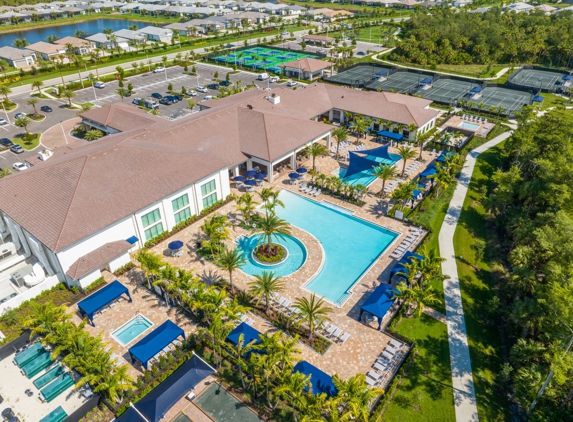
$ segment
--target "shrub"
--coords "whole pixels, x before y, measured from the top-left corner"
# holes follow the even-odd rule
[[[122,275],[135,267],[135,264],[131,261],[126,264],[118,268],[114,273],[114,275],[118,276]]]
[[[100,287],[106,284],[104,277],[101,277],[96,280],[87,286],[83,289],[85,294],[88,294],[96,290]]]

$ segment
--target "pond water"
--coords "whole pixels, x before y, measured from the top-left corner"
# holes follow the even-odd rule
[[[88,36],[99,32],[103,32],[104,28],[109,28],[115,31],[122,29],[126,29],[130,26],[135,24],[140,28],[150,25],[150,23],[116,19],[97,19],[91,21],[72,23],[66,25],[56,26],[48,26],[35,29],[30,29],[7,33],[0,33],[0,46],[12,46],[15,39],[24,38],[31,44],[40,41],[46,41],[47,36],[55,35],[61,38],[68,36],[75,36],[75,31],[84,31]]]

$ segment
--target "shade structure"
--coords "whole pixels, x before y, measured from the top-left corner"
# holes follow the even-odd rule
[[[125,240],[128,242],[128,243],[132,245],[139,241],[139,240],[136,236],[132,236]]]
[[[381,163],[377,159],[393,160],[388,151],[389,145],[386,145],[368,150],[354,151],[349,152],[349,165],[344,177],[347,177],[360,172],[371,169]]]
[[[544,101],[544,97],[539,95],[537,95],[533,97],[532,102],[542,102]]]
[[[425,78],[420,81],[421,84],[430,84],[432,82],[432,78]]]
[[[302,373],[302,374],[311,376],[310,381],[312,389],[312,393],[315,394],[325,393],[329,396],[334,397],[337,393],[337,391],[332,380],[332,377],[306,361],[299,361],[293,369],[293,373],[298,372]]]
[[[263,180],[267,175],[265,173],[259,173],[254,176],[256,178],[254,179]]]
[[[390,278],[396,274],[400,272],[401,273],[408,274],[408,270],[404,266],[403,264],[411,264],[414,258],[421,261],[425,258],[418,254],[412,253],[414,252],[407,251],[404,255],[398,262],[390,271]]]
[[[116,280],[109,284],[78,303],[78,307],[81,313],[88,317],[91,323],[95,326],[93,322],[93,317],[96,312],[118,298],[123,294],[126,294],[130,303],[132,300],[127,288],[117,280]]]
[[[419,190],[417,189],[413,191],[412,195],[412,199],[414,199],[418,197],[418,195],[420,195],[423,191],[424,190]]]
[[[434,164],[431,164],[422,172],[418,175],[421,177],[429,177],[434,175],[435,173],[436,175],[437,170]]]
[[[379,325],[378,328],[380,330],[382,321],[384,317],[395,301],[394,295],[398,290],[387,284],[380,284],[365,301],[361,308],[359,318],[361,320],[363,312],[367,312],[378,318]]]
[[[482,89],[481,87],[473,87],[470,91],[470,92],[475,93],[479,93],[483,90]]]
[[[300,176],[298,173],[294,172],[293,172],[289,174],[289,178],[293,179],[297,179],[301,177]]]
[[[376,74],[374,75],[379,76],[383,76],[388,75],[388,71],[386,70],[381,70],[383,71],[376,72]]]
[[[244,181],[245,179],[245,177],[243,176],[236,176],[232,179],[235,181]]]
[[[253,180],[247,180],[243,183],[246,185],[251,186],[255,186],[256,184],[257,183]]]
[[[255,344],[260,344],[261,342],[259,335],[262,335],[259,331],[255,329],[243,322],[242,322],[227,336],[226,340],[234,345],[238,345],[241,334],[243,335],[243,345],[248,345],[251,341],[255,340]]]
[[[572,76],[570,75],[564,75],[562,78],[562,80],[566,81],[570,81],[572,78]]]
[[[178,250],[182,248],[184,244],[183,242],[179,240],[174,240],[176,241],[173,241],[168,244],[168,248],[172,250]]]
[[[252,177],[256,175],[258,173],[254,170],[247,170],[249,171],[245,171],[247,172],[245,173],[247,177]]]
[[[148,361],[152,358],[179,336],[185,337],[183,330],[170,320],[167,320],[145,337],[129,349],[130,356],[133,362],[137,360],[147,369]]]
[[[129,407],[128,409],[117,418],[114,420],[117,422],[149,422],[133,407]],[[133,403],[132,406],[134,406]]]
[[[217,371],[198,356],[194,352],[190,359],[186,362],[157,387],[133,406],[150,422],[159,422],[165,415],[176,403],[210,375]]]
[[[306,173],[309,170],[303,167],[300,168],[297,168],[296,171],[297,173],[302,174]]]
[[[382,131],[377,132],[377,135],[380,136],[394,140],[399,141],[403,140],[404,136],[401,134],[396,133],[384,130]]]
[[[443,163],[447,160],[446,159],[456,155],[456,153],[452,151],[445,151],[435,160],[438,162]]]

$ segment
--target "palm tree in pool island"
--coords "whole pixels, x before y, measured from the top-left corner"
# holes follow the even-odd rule
[[[235,291],[234,290],[233,279],[233,272],[239,269],[247,262],[247,258],[245,256],[238,248],[230,249],[223,247],[216,259],[215,264],[223,270],[228,271],[229,275],[229,280],[231,292]]]
[[[262,234],[257,247],[257,252],[267,258],[271,259],[277,256],[280,252],[285,250],[273,243],[272,240],[281,238],[285,236],[290,236],[291,232],[289,223],[275,215],[273,212],[258,219],[256,227],[252,231],[253,234]]]

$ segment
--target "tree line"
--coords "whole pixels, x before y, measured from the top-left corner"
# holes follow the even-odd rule
[[[493,174],[494,189],[486,202],[500,243],[500,251],[507,264],[507,274],[502,275],[503,282],[498,285],[499,293],[487,304],[500,322],[509,350],[506,362],[499,373],[498,381],[507,388],[508,396],[522,415],[530,412],[529,421],[573,421],[573,356],[571,348],[573,341],[573,146],[573,116],[569,111],[555,110],[541,116],[535,116],[529,107],[521,114],[519,127],[504,145],[505,155],[503,166]]]
[[[390,56],[392,60],[423,65],[451,64],[453,65],[506,63],[510,64],[535,63],[558,67],[565,67],[573,61],[573,13],[566,11],[549,16],[540,11],[525,13],[502,12],[501,8],[494,7],[484,13],[472,13],[444,8],[433,9],[430,14],[424,11],[418,11],[412,15],[411,19],[403,23],[402,39]]]

